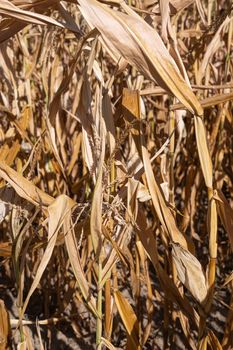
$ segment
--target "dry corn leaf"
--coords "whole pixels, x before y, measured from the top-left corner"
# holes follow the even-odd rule
[[[136,180],[132,178],[129,178],[128,183],[128,187],[127,185],[128,190],[127,197],[127,206],[128,212],[130,216],[130,220],[131,219],[133,218],[135,221],[137,216],[138,210],[138,203],[137,198],[139,186],[139,181]]]
[[[221,345],[213,331],[209,329],[208,332],[208,342],[210,345],[212,350],[223,350],[223,349]]]
[[[116,132],[114,122],[113,114],[110,96],[109,95],[109,91],[105,90],[103,96],[102,108],[103,110],[103,117],[105,122],[107,134],[109,140],[110,150],[110,154],[112,154],[115,148],[116,143],[115,139],[116,135]]]
[[[216,94],[210,97],[205,98],[199,101],[201,105],[204,109],[207,108],[230,101],[233,99],[233,94],[231,91],[230,93],[226,93]],[[177,103],[170,106],[171,111],[172,110],[183,109],[184,107],[185,106],[180,103]]]
[[[193,255],[187,250],[182,247],[176,243],[171,243],[172,247],[172,256],[177,270],[178,278],[182,283],[190,292],[193,296],[199,303],[203,303],[207,296],[208,291],[206,279],[204,274],[200,263],[194,255]]]
[[[204,25],[207,26],[208,24],[206,18],[205,10],[204,9],[203,2],[201,0],[197,0],[195,1],[196,3],[197,9],[201,19]]]
[[[27,347],[27,343],[25,339],[24,341],[17,344],[17,350],[28,350]]]
[[[101,337],[102,344],[106,346],[106,348],[108,348],[110,350],[116,350],[118,349],[114,346],[113,345],[111,342],[103,337]]]
[[[28,23],[31,23],[45,25],[50,24],[55,25],[62,28],[66,28],[63,25],[54,19],[45,15],[25,10],[23,10],[16,6],[11,2],[6,0],[1,0],[0,5],[0,13],[6,16],[12,17]]]
[[[142,147],[143,162],[148,185],[149,191],[157,214],[162,225],[165,230],[169,234],[173,241],[178,242],[184,247],[187,247],[187,242],[185,238],[182,234],[178,229],[173,215],[166,203],[164,196],[155,179],[148,152],[144,145]]]
[[[224,195],[222,191],[218,190],[218,197],[216,200],[218,214],[225,229],[228,235],[229,240],[231,247],[232,252],[233,250],[233,210],[230,206]]]
[[[44,272],[49,262],[53,252],[57,239],[58,233],[64,222],[66,215],[70,215],[72,208],[77,204],[66,195],[61,195],[55,199],[48,207],[48,243],[41,260],[32,284],[25,300],[22,311],[22,317],[26,309],[31,296],[37,287]]]
[[[120,291],[115,291],[114,294],[115,301],[120,315],[123,323],[127,331],[128,336],[130,339],[132,346],[132,350],[140,350],[141,348],[139,344],[139,327],[137,318],[131,306],[127,300],[124,297]]]
[[[19,140],[16,140],[9,149],[8,153],[5,158],[6,159],[3,159],[6,164],[10,166],[12,165],[20,150],[21,146],[19,142]]]
[[[196,116],[194,116],[195,130],[196,139],[199,157],[203,174],[205,181],[206,186],[212,189],[213,187],[213,176],[212,171],[213,173],[211,158],[210,159],[210,154],[207,143],[206,132],[202,117]]]
[[[45,350],[42,340],[40,328],[39,322],[37,320],[36,325],[37,334],[39,339],[40,350]]]
[[[0,176],[5,180],[10,183],[19,196],[27,200],[37,206],[39,206],[46,207],[52,203],[53,199],[54,198],[50,196],[41,190],[37,187],[31,182],[25,178],[23,176],[7,165],[4,162],[0,161]]]
[[[26,348],[28,350],[34,350],[34,347],[32,335],[29,327],[24,325],[23,326],[23,333],[25,338]],[[40,350],[45,350],[42,348],[40,348]]]
[[[94,0],[79,0],[80,9],[85,19],[100,31],[100,32],[130,64],[135,65],[137,69],[148,77],[156,82],[167,91],[171,92],[193,113],[199,115],[203,115],[202,107],[193,93],[182,77],[176,64],[170,55],[157,32],[151,27],[139,16],[136,13],[132,16],[115,11],[104,5]]]
[[[67,10],[64,3],[57,1],[57,5],[56,6],[63,19],[65,20],[65,27],[68,29],[72,30],[75,34],[77,38],[81,38],[79,37],[83,34],[82,33],[79,27],[72,16],[70,14]]]
[[[1,44],[8,40],[8,39],[12,37],[18,32],[24,28],[27,24],[27,23],[14,18],[7,21],[9,22],[7,24],[6,21],[2,21],[0,24],[0,42]]]
[[[82,151],[84,159],[90,173],[93,177],[94,182],[96,182],[96,176],[97,156],[94,141],[93,128],[94,124],[94,120],[91,108],[91,96],[90,83],[86,73],[82,76],[81,82],[82,80],[82,84],[80,87],[80,99],[77,112],[78,113],[78,117],[82,126],[82,146],[83,150]]]
[[[229,24],[230,20],[230,19],[228,16],[219,27],[210,43],[205,51],[205,52],[199,71],[199,80],[200,82],[206,71],[207,66],[211,58],[217,50],[222,44],[221,36],[221,32],[225,30],[223,29]]]
[[[6,216],[8,212],[8,208],[6,207],[6,203],[4,203],[4,202],[0,200],[0,223],[3,221]]]
[[[65,178],[66,176],[61,158],[59,152],[56,141],[57,141],[57,137],[56,133],[55,124],[57,114],[61,108],[61,96],[65,93],[68,88],[71,79],[75,71],[79,56],[83,46],[88,38],[95,37],[96,35],[96,31],[91,31],[88,35],[84,37],[80,44],[74,60],[72,62],[68,73],[64,75],[59,87],[54,96],[49,109],[49,113],[46,117],[47,128],[51,147],[54,153],[56,159]]]
[[[124,265],[127,265],[127,261],[124,256],[122,252],[123,249],[127,242],[127,237],[131,234],[132,230],[132,229],[131,225],[127,225],[122,229],[118,229],[119,233],[117,234],[117,238],[115,242],[112,238],[108,237],[114,249],[112,249],[103,267],[102,272],[102,279],[100,283],[99,282],[99,287],[102,288],[107,280],[111,274],[113,267],[118,259],[118,258],[122,261]],[[104,229],[103,232],[105,231]]]
[[[87,280],[82,267],[77,243],[72,225],[71,215],[71,211],[69,211],[64,220],[64,226],[65,242],[70,262],[73,271],[78,285],[83,297],[93,314],[98,317],[98,313],[96,307],[96,301],[90,290],[88,281]],[[70,203],[70,207],[73,207],[76,203],[67,197]]]
[[[77,134],[76,133],[73,139],[73,151],[69,165],[67,169],[67,175],[69,176],[71,173],[75,165],[78,158],[78,155],[80,151],[82,139],[82,134],[80,133]]]
[[[181,10],[195,2],[195,0],[171,0],[169,1],[170,5],[172,14],[173,13],[175,8],[175,12],[181,11]]]
[[[218,343],[207,327],[215,284],[219,288],[219,280],[215,275],[215,261],[218,261],[218,274],[224,278],[229,267],[224,240],[219,240],[217,249],[217,227],[216,206],[232,241],[232,211],[213,189],[208,190],[208,204],[202,181],[201,166],[204,170],[205,181],[212,185],[212,172],[209,167],[208,141],[212,160],[217,170],[213,183],[231,199],[233,178],[232,155],[232,65],[231,54],[233,21],[215,35],[231,9],[230,1],[208,2],[181,0],[152,0],[124,2],[120,0],[81,1],[89,15],[86,19],[93,31],[90,35],[77,6],[78,1],[40,0],[8,0],[8,4],[16,5],[19,11],[26,10],[28,16],[42,14],[64,21],[63,26],[71,29],[74,33],[52,25],[28,25],[27,21],[0,13],[0,41],[12,38],[1,44],[0,57],[1,86],[0,93],[0,160],[17,171],[5,174],[14,187],[7,183],[1,190],[1,234],[0,251],[4,256],[0,264],[6,277],[0,287],[11,294],[11,284],[19,285],[17,305],[21,306],[29,281],[33,280],[44,253],[48,244],[46,240],[48,228],[47,207],[55,200],[51,197],[39,199],[36,186],[55,197],[66,194],[78,201],[65,217],[57,238],[51,258],[40,282],[42,288],[32,295],[30,306],[37,294],[45,297],[41,316],[47,319],[34,322],[36,315],[30,307],[30,321],[20,318],[20,331],[25,341],[17,347],[32,349],[36,323],[46,327],[66,319],[65,313],[80,334],[89,335],[97,330],[97,343],[114,349],[110,339],[120,339],[120,345],[129,350],[136,347],[134,342],[122,332],[122,328],[111,323],[121,316],[114,303],[113,290],[120,290],[128,299],[138,318],[137,339],[142,347],[149,348],[161,336],[151,333],[158,325],[155,313],[163,311],[164,318],[162,340],[166,347],[180,347],[169,328],[176,328],[183,346],[201,350],[220,348]],[[209,243],[208,298],[200,318],[182,290],[171,255],[168,242],[183,236],[186,242],[197,238],[201,264],[206,265],[206,254],[202,255]],[[223,349],[232,347],[232,303],[223,292],[220,301],[228,306],[229,313],[224,324],[216,317],[216,326],[226,328],[222,344]],[[179,108],[201,113],[201,108],[190,93],[189,79],[198,96],[202,108],[207,108],[204,120],[195,128],[186,110],[170,114],[170,109]],[[148,258],[153,262],[161,288],[154,288]],[[134,66],[120,73],[122,55]],[[39,348],[43,349],[46,334],[37,328]],[[167,92],[182,96],[186,105],[171,100]],[[106,142],[105,162],[100,161],[102,139]],[[153,27],[169,42],[167,52]],[[16,274],[12,273],[10,254],[18,263]],[[194,132],[196,128],[200,163],[197,158]],[[198,80],[205,63],[206,67],[201,86]],[[218,36],[217,45],[209,45],[214,35]],[[203,121],[211,135],[206,140]],[[141,100],[135,92],[124,91],[123,87],[140,92]],[[231,289],[232,275],[225,281]],[[180,82],[180,74],[186,79],[187,85]],[[165,88],[155,87],[155,80]],[[28,331],[27,324],[32,326],[32,335]],[[55,307],[56,317],[49,315]],[[14,319],[11,326],[17,326],[18,320]],[[11,233],[13,244],[8,244]],[[187,10],[181,8],[193,3]],[[173,17],[171,26],[169,10]],[[84,322],[87,315],[91,322]],[[97,318],[97,326],[91,321]],[[10,38],[23,28],[17,36]],[[25,176],[30,182],[22,181]],[[102,6],[103,1],[110,7]],[[182,233],[187,230],[189,237]],[[100,257],[98,247],[102,247]],[[166,189],[165,196],[161,187]],[[199,338],[196,331],[199,327]]]
[[[0,299],[0,350],[6,350],[10,348],[10,342],[9,344],[10,336],[10,326],[9,315],[4,303],[4,301]]]
[[[0,257],[10,257],[12,253],[12,244],[8,242],[0,242]]]
[[[147,228],[146,219],[144,214],[139,211],[137,222],[137,227],[141,227],[137,231],[137,232],[145,250],[154,267],[164,291],[166,291],[166,295],[170,297],[168,298],[179,305],[181,309],[197,327],[199,320],[198,315],[189,303],[186,297],[181,295],[178,289],[174,283],[169,277],[166,271],[162,267],[159,262],[159,258],[158,254],[156,241],[154,236],[152,230]]]
[[[187,243],[185,238],[182,234],[178,229],[173,215],[166,203],[164,196],[161,189],[157,183],[152,168],[150,159],[149,154],[145,146],[145,142],[142,131],[138,130],[134,132],[138,149],[138,151],[142,158],[143,163],[148,186],[148,187],[154,207],[160,221],[165,231],[169,234],[173,241],[178,242],[185,247],[187,247]],[[127,89],[123,89],[123,97],[122,104],[126,109],[129,113],[137,119],[139,119],[141,114],[140,107],[140,97],[139,92],[135,91],[130,91]]]
[[[223,287],[224,287],[233,280],[233,271],[225,280],[222,286]]]

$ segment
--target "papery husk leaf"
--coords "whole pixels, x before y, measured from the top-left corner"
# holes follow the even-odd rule
[[[185,249],[176,243],[172,243],[172,256],[177,270],[178,278],[182,283],[190,292],[197,301],[201,304],[205,301],[208,291],[206,279],[204,274],[200,263],[195,256]]]

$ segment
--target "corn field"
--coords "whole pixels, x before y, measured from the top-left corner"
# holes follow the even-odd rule
[[[0,0],[0,267],[0,350],[90,349],[163,350],[173,349],[224,350],[233,349],[233,49],[233,5],[231,0],[65,0]]]

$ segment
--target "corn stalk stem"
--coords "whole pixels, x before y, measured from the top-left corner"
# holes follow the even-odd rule
[[[209,246],[209,251],[210,257],[208,277],[208,285],[209,287],[208,296],[204,306],[204,315],[202,315],[200,319],[199,332],[199,342],[198,349],[203,350],[207,350],[207,342],[203,341],[206,328],[206,315],[208,315],[210,311],[213,300],[215,283],[216,271],[217,244],[217,211],[215,199],[213,197],[213,190],[208,188],[208,193],[209,205],[208,212],[209,210],[208,216]]]
[[[98,287],[97,306],[98,316],[97,320],[96,333],[96,346],[97,350],[101,350],[102,348],[101,340],[102,334],[102,288],[100,284],[101,284],[102,276],[102,260],[101,255],[99,259],[98,270]]]

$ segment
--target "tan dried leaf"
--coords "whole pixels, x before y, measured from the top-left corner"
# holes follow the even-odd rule
[[[203,111],[201,106],[191,89],[184,80],[175,62],[170,55],[158,33],[139,16],[129,8],[128,13],[134,13],[130,15],[115,11],[104,5],[94,0],[79,0],[80,10],[87,22],[92,24],[92,27],[96,27],[107,41],[111,43],[114,47],[131,65],[135,65],[138,70],[157,83],[167,91],[173,93],[193,114],[202,115]],[[127,10],[126,4],[123,8]]]
[[[23,306],[22,315],[23,315],[25,311],[31,296],[37,287],[44,272],[49,262],[53,252],[56,242],[59,231],[64,221],[66,216],[70,214],[71,210],[76,203],[67,196],[65,195],[61,195],[56,198],[48,208],[49,218],[48,216],[49,221],[48,226],[48,243],[43,255],[42,260],[41,260],[35,276]]]
[[[5,350],[9,349],[9,345],[10,328],[9,315],[3,300],[0,299],[0,350]]]
[[[231,91],[230,93],[226,93],[216,94],[212,96],[205,98],[199,101],[203,109],[207,108],[212,107],[217,105],[220,104],[233,100],[233,94]],[[184,107],[185,106],[180,103],[176,103],[170,107],[170,110],[174,110],[183,109]]]
[[[0,257],[10,257],[12,253],[12,244],[8,242],[0,242]]]
[[[89,285],[84,273],[82,266],[77,243],[72,225],[71,213],[70,211],[64,220],[65,242],[69,258],[71,266],[77,282],[79,288],[85,301],[86,301],[90,309],[95,316],[98,317],[98,313],[96,307],[96,301],[92,294],[91,296]]]
[[[223,193],[219,190],[217,193],[218,195],[216,199],[217,209],[218,214],[225,229],[228,235],[229,240],[231,247],[232,252],[233,250],[233,210],[226,199]]]
[[[120,291],[115,291],[114,294],[116,304],[123,323],[126,329],[132,346],[132,350],[140,350],[141,348],[139,344],[139,326],[138,322],[137,317],[128,301],[126,300]]]
[[[200,303],[204,302],[207,296],[208,290],[207,286],[207,282],[200,263],[194,255],[193,255],[187,250],[183,248],[177,243],[172,243],[172,255],[177,271],[179,279],[182,283],[190,292],[196,300]]]
[[[43,25],[48,24],[52,24],[62,28],[64,28],[64,26],[53,18],[40,14],[34,12],[23,10],[20,8],[16,6],[11,2],[6,0],[1,0],[0,5],[0,13],[6,16],[7,16],[19,19],[28,23],[40,24]]]
[[[111,342],[103,337],[101,337],[102,344],[107,348],[110,350],[116,350],[118,349],[114,346],[113,345]]]
[[[203,174],[205,181],[206,186],[212,189],[213,187],[213,176],[212,172],[213,172],[209,149],[208,148],[207,141],[206,132],[203,120],[201,117],[195,116],[194,115],[195,128],[195,132],[196,138],[199,157]]]
[[[227,25],[229,24],[230,20],[230,19],[228,16],[219,27],[217,31],[205,51],[204,57],[202,61],[202,63],[199,70],[199,82],[205,74],[207,66],[214,54],[222,44],[222,39],[221,37],[222,33]]]
[[[155,178],[152,167],[150,159],[149,153],[145,145],[145,141],[143,135],[142,130],[135,130],[135,143],[137,144],[138,150],[143,162],[148,187],[155,210],[162,225],[165,231],[169,234],[173,241],[178,242],[183,246],[187,248],[187,243],[185,238],[182,234],[177,227],[174,217],[170,209],[167,204],[161,189]],[[139,119],[141,114],[140,107],[140,96],[138,91],[130,91],[127,89],[123,89],[123,99],[122,103],[128,112],[137,119]]]
[[[210,345],[212,350],[223,350],[223,349],[218,339],[212,330],[209,329],[208,332],[208,342]]]
[[[192,4],[195,0],[169,0],[172,12],[174,12],[174,9],[176,13],[177,12]]]
[[[7,165],[4,162],[0,161],[0,176],[5,180],[10,183],[19,196],[27,200],[37,206],[39,206],[46,207],[52,203],[54,199],[49,195],[41,190],[32,183],[25,178],[23,176]]]
[[[156,240],[153,231],[149,228],[147,228],[146,218],[144,214],[139,210],[137,221],[137,226],[141,228],[137,230],[137,232],[145,250],[154,267],[157,274],[162,287],[166,292],[169,297],[169,299],[178,304],[182,311],[187,315],[189,319],[192,319],[195,324],[199,324],[199,317],[195,311],[189,303],[187,298],[183,295],[181,295],[179,290],[167,273],[162,267],[159,262],[159,257],[158,253]]]

